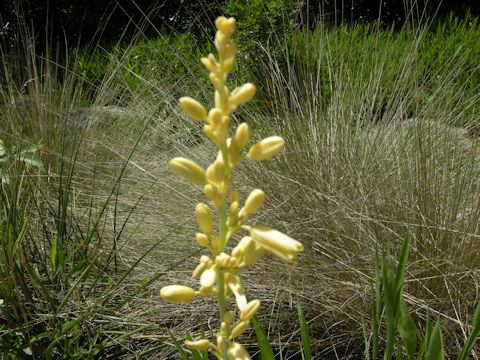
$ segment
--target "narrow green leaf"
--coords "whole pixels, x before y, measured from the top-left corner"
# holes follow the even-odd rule
[[[202,360],[208,360],[208,354],[207,350],[203,350],[201,354],[202,354]],[[202,325],[201,328],[201,339],[206,339],[204,329]]]
[[[408,360],[414,359],[415,353],[417,346],[417,341],[416,330],[415,325],[411,316],[408,310],[408,308],[402,296],[400,300],[399,309],[399,314],[397,324],[397,329],[399,334],[402,339],[404,345],[407,352]]]
[[[175,346],[177,349],[183,360],[189,360],[189,359],[186,353],[183,348],[182,348],[177,340],[170,331],[171,330],[167,329],[168,332],[173,341]]]
[[[425,360],[444,360],[443,344],[440,326],[438,321],[430,334],[429,338],[427,339],[427,343],[425,355]]]
[[[408,233],[407,234],[403,244],[398,263],[395,280],[395,290],[399,299],[400,299],[404,281],[406,266],[408,258],[409,248],[409,241],[410,237]]]
[[[305,360],[311,360],[311,346],[309,333],[307,324],[300,305],[299,303],[297,307],[298,313],[298,315],[300,323],[301,331],[301,335],[303,351],[305,356]]]
[[[475,344],[480,333],[480,301],[477,305],[474,315],[473,323],[472,325],[472,329],[457,359],[460,360],[466,360],[469,356]]]
[[[56,253],[57,241],[57,237],[55,234],[53,242],[51,246],[50,253],[50,259],[52,267],[52,273],[54,274],[56,271]]]
[[[393,354],[395,340],[396,326],[396,303],[395,284],[393,281],[393,274],[390,267],[390,264],[386,258],[385,251],[382,254],[383,267],[382,268],[382,276],[385,300],[386,316],[386,329],[387,327],[386,341],[385,360],[389,360],[392,358]]]
[[[258,344],[261,352],[261,356],[263,360],[275,360],[275,358],[265,333],[256,315],[252,319],[252,321],[254,326]]]
[[[365,325],[365,324],[362,320],[362,329],[364,340],[364,345],[365,349],[364,352],[364,356],[366,360],[370,360],[370,351],[368,337]]]

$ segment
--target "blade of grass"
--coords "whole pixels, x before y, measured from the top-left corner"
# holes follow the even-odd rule
[[[298,316],[300,324],[301,330],[302,347],[304,355],[306,360],[311,360],[311,348],[310,337],[306,321],[302,310],[300,304],[298,304],[297,308],[298,312]]]
[[[255,330],[257,341],[258,344],[260,349],[262,360],[275,360],[275,358],[272,350],[263,328],[260,323],[257,316],[253,316],[252,320]]]

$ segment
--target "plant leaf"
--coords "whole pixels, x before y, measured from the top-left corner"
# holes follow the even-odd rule
[[[297,307],[298,311],[298,315],[300,323],[302,344],[305,360],[311,360],[311,348],[310,337],[306,321],[301,308],[300,304],[299,303]]]
[[[444,360],[443,344],[440,326],[438,321],[430,334],[429,338],[427,340],[427,345],[425,355],[425,360]]]
[[[474,315],[473,323],[472,325],[472,329],[457,359],[460,360],[466,360],[470,354],[475,344],[480,333],[480,301],[477,305]]]
[[[186,360],[190,360],[189,359],[186,353],[183,348],[182,348],[177,340],[170,331],[171,330],[167,329],[168,332],[173,341],[175,346],[180,354],[182,358],[182,359]]]
[[[415,352],[417,345],[417,340],[415,324],[414,323],[404,299],[403,300],[403,296],[400,300],[398,311],[397,329],[400,336],[405,346],[407,353],[408,359],[414,359]]]
[[[253,316],[252,321],[254,326],[258,344],[261,352],[261,356],[263,360],[275,360],[275,358],[265,333],[259,321],[257,316]]]

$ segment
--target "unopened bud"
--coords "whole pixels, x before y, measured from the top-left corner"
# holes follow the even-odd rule
[[[175,172],[186,179],[194,184],[198,185],[202,185],[206,183],[206,175],[204,170],[192,161],[181,157],[177,157],[170,161],[170,165]]]
[[[235,107],[239,105],[243,104],[247,102],[254,96],[256,89],[254,85],[250,83],[246,83],[240,87],[233,90],[229,98],[229,106],[231,106]]]
[[[254,213],[257,212],[262,205],[265,197],[265,195],[263,191],[259,189],[255,189],[250,193],[245,202],[244,206],[241,210],[241,214],[242,213],[249,215]]]
[[[196,207],[196,216],[197,222],[202,232],[210,236],[213,230],[213,221],[211,215],[210,210],[207,205],[203,203],[199,203]]]
[[[179,99],[179,102],[181,106],[187,115],[194,120],[199,121],[207,121],[207,115],[206,110],[202,104],[190,97],[183,97]]]
[[[247,157],[253,160],[257,160],[258,161],[267,159],[271,157],[280,151],[281,151],[284,145],[284,140],[280,137],[276,136],[272,136],[264,139],[252,146],[248,152]]]
[[[210,345],[210,344],[209,340],[205,339],[201,339],[201,340],[192,341],[188,340],[185,340],[184,343],[186,347],[192,349],[196,350],[201,351],[207,350]]]
[[[195,291],[191,288],[186,286],[180,285],[170,285],[162,288],[160,293],[162,298],[169,302],[178,303],[187,302],[192,300],[195,295]]]

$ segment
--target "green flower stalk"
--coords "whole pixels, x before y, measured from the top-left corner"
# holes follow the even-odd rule
[[[235,18],[218,17],[215,23],[217,30],[215,38],[215,46],[218,52],[218,59],[212,53],[200,60],[210,73],[210,79],[215,88],[215,107],[208,112],[201,103],[189,97],[182,97],[178,102],[188,116],[194,120],[206,123],[203,129],[205,134],[220,149],[213,163],[205,170],[190,160],[178,157],[171,160],[170,165],[175,172],[195,185],[203,185],[204,193],[218,217],[218,229],[216,233],[211,209],[206,203],[200,203],[195,207],[196,218],[200,231],[195,236],[199,245],[209,250],[210,256],[201,255],[199,265],[194,269],[192,277],[201,281],[198,291],[182,285],[170,285],[162,288],[161,295],[165,300],[176,303],[191,301],[196,296],[216,296],[218,305],[221,325],[214,344],[205,339],[193,341],[185,341],[185,347],[196,350],[209,350],[220,360],[241,360],[250,359],[250,355],[235,339],[247,329],[260,306],[259,300],[247,300],[242,279],[239,274],[245,267],[256,262],[268,251],[289,263],[293,262],[303,248],[301,243],[278,231],[262,225],[251,226],[246,224],[249,216],[257,212],[263,204],[265,195],[261,189],[255,189],[249,195],[241,208],[238,191],[232,188],[234,167],[240,162],[248,159],[256,161],[266,160],[282,150],[285,141],[280,137],[272,136],[264,139],[245,150],[249,139],[249,127],[245,122],[238,126],[231,137],[229,137],[229,123],[231,113],[254,96],[256,89],[253,84],[247,83],[231,91],[225,85],[229,74],[235,63],[236,45],[230,41],[235,28]],[[226,244],[240,231],[247,231],[250,236],[244,236],[233,249],[230,255],[225,252]],[[238,312],[228,310],[228,301],[234,298]]]

